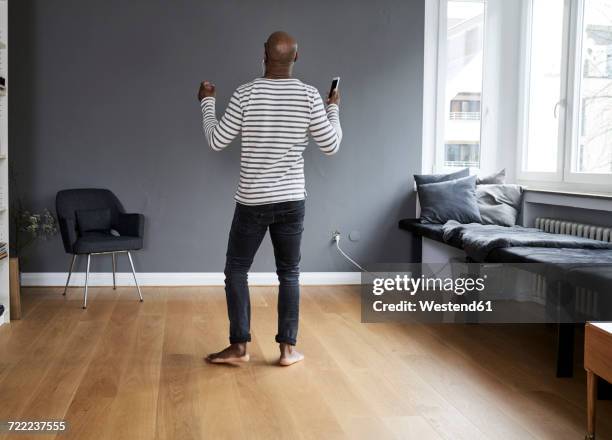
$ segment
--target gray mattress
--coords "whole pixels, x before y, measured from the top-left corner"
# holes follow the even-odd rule
[[[572,285],[601,291],[612,288],[612,249],[589,249],[517,246],[494,248],[487,256],[484,262],[517,264],[532,263],[526,269],[540,272],[544,275],[553,276],[558,279],[562,279]],[[421,224],[418,219],[405,219],[400,221],[399,227],[425,237],[460,248],[460,243],[446,243],[443,238],[443,225],[433,224]]]

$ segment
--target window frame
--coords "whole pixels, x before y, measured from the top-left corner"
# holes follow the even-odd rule
[[[612,173],[607,174],[597,173],[578,173],[572,171],[572,154],[577,148],[579,141],[581,106],[582,95],[581,90],[583,75],[584,64],[582,58],[582,41],[584,34],[584,16],[585,0],[573,0],[572,25],[569,36],[572,43],[570,46],[570,66],[574,65],[570,72],[568,88],[572,92],[567,95],[569,95],[569,102],[573,110],[567,128],[568,142],[566,146],[564,170],[564,181],[571,183],[578,183],[602,186],[607,186],[612,192]]]
[[[559,124],[557,152],[557,166],[555,172],[533,172],[524,170],[528,149],[531,41],[533,25],[532,14],[534,0],[525,0],[523,4],[522,19],[522,29],[519,96],[519,124],[517,136],[517,166],[516,173],[518,182],[566,190],[571,188],[583,191],[612,192],[612,174],[580,173],[572,172],[572,155],[579,139],[576,135],[580,127],[580,111],[582,68],[582,42],[584,23],[584,0],[564,0],[564,13],[563,18],[560,101],[557,103]]]

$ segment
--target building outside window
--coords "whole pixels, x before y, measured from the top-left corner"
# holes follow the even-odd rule
[[[444,101],[439,106],[440,116],[437,129],[438,136],[436,160],[437,168],[480,167],[481,159],[481,103],[483,72],[483,54],[485,11],[485,2],[481,0],[466,1],[456,0],[447,0],[441,4],[440,23],[445,27],[440,31],[441,41],[440,53],[439,92]]]

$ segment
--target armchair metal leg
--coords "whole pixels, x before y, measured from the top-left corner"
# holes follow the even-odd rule
[[[77,254],[73,254],[70,267],[69,270],[69,272],[67,280],[63,294],[65,296],[67,292],[67,290],[71,277],[72,272],[74,267],[77,256]]]
[[[112,265],[113,283],[113,290],[116,290],[116,255],[113,251],[112,256]]]
[[[143,301],[143,297],[139,286],[137,280],[136,274],[133,263],[133,262],[130,251],[129,253],[128,251],[127,253],[131,267],[132,272],[134,277],[135,282],[138,292],[141,303]]]
[[[83,309],[86,309],[87,305],[88,289],[88,278],[90,269],[91,255],[92,254],[88,254],[87,257],[87,263],[86,274],[85,283],[84,298]]]

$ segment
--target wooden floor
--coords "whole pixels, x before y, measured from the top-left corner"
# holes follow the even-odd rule
[[[554,378],[554,329],[538,325],[499,326],[360,324],[359,294],[354,287],[304,287],[299,345],[307,357],[303,363],[287,368],[276,367],[276,289],[265,287],[252,289],[253,321],[252,362],[244,367],[211,366],[201,361],[204,354],[227,345],[227,324],[224,294],[222,288],[144,288],[145,303],[137,303],[134,289],[92,288],[89,309],[81,310],[81,290],[72,288],[66,300],[58,288],[28,289],[23,294],[24,320],[0,327],[0,420],[67,420],[71,428],[62,435],[13,436],[17,439],[212,439],[235,438],[388,439],[582,439],[585,432],[585,375],[578,364],[575,379]],[[610,402],[599,402],[599,439],[612,438],[612,407]]]

